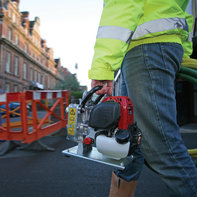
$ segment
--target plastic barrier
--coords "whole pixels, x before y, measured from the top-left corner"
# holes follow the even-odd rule
[[[1,115],[0,136],[0,140],[5,140],[20,141],[23,143],[28,143],[28,144],[37,140],[62,128],[66,127],[67,121],[65,113],[65,109],[68,104],[68,91],[60,91],[26,91],[23,93],[18,92],[12,93],[0,94],[0,111]],[[11,110],[11,106],[13,102],[18,103],[18,107]],[[27,107],[31,106],[31,112],[29,112]],[[52,103],[50,107],[48,105],[49,100]],[[47,105],[42,103],[46,100]],[[54,117],[56,121],[50,120]],[[12,116],[18,116],[13,118]]]

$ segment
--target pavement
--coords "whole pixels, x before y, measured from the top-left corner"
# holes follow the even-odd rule
[[[77,144],[76,143],[66,140],[64,136],[46,136],[39,141],[55,149],[54,151],[38,151],[14,149],[3,156],[0,157],[0,196],[3,197],[107,197],[109,193],[111,174],[113,167],[75,157],[66,157],[60,152]],[[149,170],[145,165],[138,183],[135,197],[168,197],[168,191],[158,175]],[[182,133],[183,138],[185,143],[188,148],[196,148],[197,132],[193,132],[197,127],[190,129]]]

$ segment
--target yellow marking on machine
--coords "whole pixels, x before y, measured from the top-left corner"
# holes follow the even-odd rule
[[[71,108],[69,109],[69,113],[68,128],[68,135],[70,135],[74,136],[75,132],[74,133],[75,129],[75,120],[76,112],[76,108]]]

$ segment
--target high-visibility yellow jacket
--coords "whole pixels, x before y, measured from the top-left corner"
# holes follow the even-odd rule
[[[149,43],[164,42],[173,42],[181,44],[189,39],[189,29],[186,20],[186,15],[185,11],[189,0],[104,0],[104,6],[99,25],[95,47],[95,52],[93,57],[91,69],[89,71],[89,78],[99,80],[114,80],[114,71],[120,68],[125,55],[127,51],[138,45]]]
[[[183,59],[189,59],[191,54],[192,54],[193,50],[192,34],[193,33],[192,29],[193,31],[192,27],[193,29],[193,16],[186,13],[186,19],[188,26],[189,29],[187,30],[189,30],[188,39],[182,42],[182,45],[184,50]]]

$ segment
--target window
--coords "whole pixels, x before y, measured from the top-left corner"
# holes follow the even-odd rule
[[[25,53],[28,53],[28,44],[25,44]]]
[[[6,64],[6,72],[9,72],[10,74],[11,70],[11,53],[7,51],[7,55]]]
[[[41,82],[39,83],[44,84],[44,79],[42,74],[41,77]]]
[[[31,67],[30,74],[30,80],[33,81],[33,69]]]
[[[12,38],[12,29],[9,28],[8,31],[8,38],[11,42]]]
[[[16,16],[14,12],[12,16],[13,23],[16,23]]]
[[[40,79],[41,81],[41,76],[39,72],[38,73],[38,80],[39,84],[41,82]]]
[[[5,92],[10,92],[10,84],[8,83],[6,83],[5,88]]]
[[[14,92],[18,92],[19,88],[18,90],[18,85],[14,85]]]
[[[19,36],[17,34],[15,37],[15,42],[18,47],[19,45]]]
[[[17,76],[19,75],[19,59],[16,55],[15,57],[14,68],[14,75]]]
[[[34,71],[34,81],[38,82],[37,81],[37,71]]]
[[[51,86],[51,81],[49,76],[48,78],[48,87],[50,90]]]
[[[24,63],[24,77],[23,75],[24,79],[27,79],[27,63]]]

